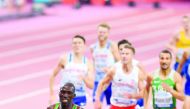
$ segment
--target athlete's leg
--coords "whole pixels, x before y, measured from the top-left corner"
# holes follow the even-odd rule
[[[184,103],[183,109],[190,109],[190,94],[189,96],[187,95],[186,95]]]
[[[93,96],[93,102],[95,102],[96,98],[95,100],[96,93],[96,89],[97,91],[98,85],[100,83],[96,82],[94,83]],[[104,92],[103,92],[100,97],[100,101],[103,102],[104,94]],[[96,107],[95,104],[94,107]],[[101,105],[101,107],[102,107],[102,106]]]
[[[85,106],[86,105],[86,101],[87,101],[85,96],[80,96],[82,97],[77,97],[73,98],[73,102],[78,105],[81,106]]]
[[[104,93],[105,93],[107,105],[110,105],[112,103],[110,101],[112,93],[111,86],[111,82],[107,88]]]

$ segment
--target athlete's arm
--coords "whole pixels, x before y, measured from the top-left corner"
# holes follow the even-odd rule
[[[96,100],[99,100],[101,94],[107,87],[111,82],[112,79],[115,72],[115,69],[113,68],[109,68],[111,69],[106,69],[105,72],[106,72],[106,76],[101,80],[98,86],[96,94]]]
[[[115,72],[115,70],[112,70],[112,68],[108,70],[108,68],[107,70],[105,67],[104,72],[106,72],[106,75],[100,82],[97,89],[95,99],[96,99],[95,104],[95,109],[101,109],[101,105],[100,98],[101,93],[104,91],[111,82],[112,79]]]
[[[150,90],[146,92],[148,92],[146,96],[147,98],[147,99],[144,104],[144,109],[152,109],[153,108],[152,103],[153,102],[152,99],[152,86],[150,86],[148,90]]]
[[[93,58],[93,56],[94,48],[92,44],[89,48],[90,54],[90,58],[94,59]],[[93,61],[94,61],[94,60],[93,59]]]
[[[147,77],[147,74],[142,63],[140,61],[137,65],[140,70],[141,71],[143,75],[142,76],[145,81]]]
[[[95,71],[95,60],[93,56],[93,54],[94,50],[92,46],[90,48],[91,57],[93,62],[92,63],[94,69]],[[94,79],[94,78],[93,77],[93,79]]]
[[[172,95],[176,98],[183,101],[184,99],[183,86],[182,82],[182,78],[180,74],[179,73],[175,73],[174,76],[174,78],[176,82],[176,90],[172,89],[171,92]]]
[[[179,34],[175,34],[174,37],[171,38],[169,42],[166,46],[169,50],[170,48],[175,54],[177,51],[177,49],[176,44],[179,39]]]
[[[62,69],[63,69],[66,62],[66,56],[63,56],[59,61],[58,65],[56,66],[51,76],[50,77],[50,85],[49,83],[50,87],[50,95],[51,97],[55,94],[54,93],[53,89],[54,83],[55,78],[60,71]]]
[[[139,92],[137,94],[133,94],[132,97],[132,98],[137,99],[143,98],[144,96],[144,88],[145,90],[144,79],[143,74],[140,70],[139,72],[138,79],[138,86]]]
[[[85,75],[84,81],[87,87],[91,89],[94,87],[94,68],[92,62],[93,61],[88,60],[88,64],[87,62],[88,66],[88,72],[86,77]]]
[[[184,99],[183,89],[182,78],[179,73],[176,72],[174,75],[174,81],[176,84],[176,89],[171,88],[171,87],[164,83],[162,85],[163,89],[171,93],[174,98],[175,96],[175,98],[180,100],[183,101]]]
[[[147,74],[146,83],[146,87],[144,91],[144,100],[145,104],[144,102],[145,106],[145,109],[150,109],[150,105],[152,100],[152,85],[151,87],[152,83],[151,85],[152,81],[153,78],[151,74]],[[152,107],[152,106],[151,105],[151,107]]]
[[[188,54],[189,53],[185,52],[184,53],[181,60],[180,61],[179,66],[177,70],[178,73],[181,73],[182,68],[185,62],[188,58]]]
[[[52,105],[48,107],[46,108],[48,109],[54,109],[54,107],[56,106]]]
[[[120,60],[119,52],[117,46],[117,44],[113,42],[112,43],[112,47],[111,45],[112,51],[112,53],[116,62]]]

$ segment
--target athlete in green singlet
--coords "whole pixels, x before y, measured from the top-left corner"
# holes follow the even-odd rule
[[[149,95],[153,97],[152,98],[151,100],[149,98],[149,101],[153,101],[152,102],[153,106],[154,109],[176,109],[176,99],[183,100],[184,100],[183,88],[182,85],[182,79],[179,73],[177,73],[170,67],[172,60],[172,56],[171,52],[167,50],[164,50],[160,52],[159,57],[160,64],[160,68],[155,71],[150,77],[149,75],[149,81],[146,82],[150,85],[149,89],[150,87]],[[147,106],[150,105],[150,102],[147,102],[146,108],[149,109]]]

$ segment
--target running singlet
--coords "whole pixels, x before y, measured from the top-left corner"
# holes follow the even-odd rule
[[[179,40],[176,44],[176,47],[179,48],[178,53],[177,51],[177,55],[176,59],[177,57],[176,61],[179,62],[179,60],[181,60],[183,53],[184,52],[183,49],[188,48],[190,48],[190,38],[187,38],[184,30],[181,30],[180,33]]]
[[[163,91],[162,83],[166,83],[168,85],[172,88],[174,89],[175,87],[175,83],[173,79],[174,78],[174,74],[177,73],[173,70],[171,71],[167,78],[168,79],[162,80],[159,76],[159,70],[156,70],[154,74],[153,81],[152,80],[152,85],[153,101],[153,107],[156,109],[172,109],[176,108],[176,100],[172,95],[172,94],[164,90]]]
[[[48,109],[61,109],[61,107],[60,103],[56,103],[56,104],[52,106],[47,108]],[[82,108],[75,104],[73,104],[72,109],[82,109]]]
[[[68,58],[67,62],[68,62],[65,67],[62,73],[62,77],[61,84],[62,87],[65,83],[70,82],[74,84],[75,88],[76,97],[82,96],[86,96],[85,86],[84,81],[83,81],[78,77],[81,75],[85,76],[86,75],[88,70],[87,64],[86,60],[87,61],[86,57],[83,57],[83,62],[81,63],[74,63],[73,60],[73,55],[71,52],[69,55],[68,53]]]
[[[125,74],[122,69],[122,64],[121,62],[117,62],[115,65],[116,72],[115,73],[114,78],[113,76],[112,87],[112,91],[111,104],[115,106],[124,107],[126,107],[136,105],[137,101],[136,99],[129,99],[127,96],[127,94],[134,94],[138,93],[138,80],[139,68],[138,70],[137,66],[133,66],[133,69],[131,73],[129,74]]]
[[[113,65],[115,62],[112,52],[110,49],[111,47],[111,42],[109,41],[105,44],[107,45],[103,48],[100,48],[99,43],[97,43],[91,46],[93,47],[91,47],[93,50],[93,54],[92,54],[95,61],[95,65],[96,75],[95,81],[99,82],[105,75],[105,73],[101,70],[105,67],[108,67]]]

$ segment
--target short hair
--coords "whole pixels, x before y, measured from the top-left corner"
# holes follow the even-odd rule
[[[132,45],[128,40],[124,39],[123,39],[119,41],[118,44],[118,49],[119,47],[119,46],[123,44],[127,44],[131,46]]]
[[[112,28],[106,23],[102,23],[97,26],[99,27],[103,27],[108,29],[109,30]]]
[[[189,19],[189,16],[185,15],[182,17],[185,19]]]
[[[126,44],[125,47],[126,48],[131,49],[135,55],[135,49],[129,41],[125,39],[123,39],[119,41],[118,44],[118,48],[121,46],[119,45]]]
[[[72,92],[75,93],[75,87],[73,83],[68,82],[66,83],[60,88],[60,93],[62,91],[65,86],[71,87],[72,88]]]
[[[72,38],[75,39],[73,38],[78,38],[82,39],[84,43],[86,43],[86,39],[82,36],[80,35],[76,35]]]
[[[172,58],[172,54],[169,50],[165,49],[161,51],[159,55],[159,57],[161,53],[166,53],[170,55],[170,58]]]

